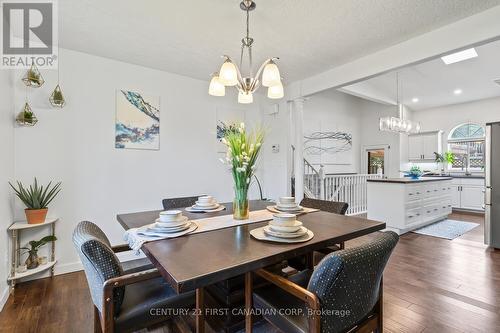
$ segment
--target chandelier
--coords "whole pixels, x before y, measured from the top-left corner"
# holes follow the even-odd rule
[[[397,98],[397,103],[398,117],[383,117],[379,119],[379,130],[397,133],[410,134],[416,134],[420,132],[421,128],[421,123],[405,119],[403,105],[400,101],[400,95],[399,74],[400,73],[396,72]]]
[[[213,74],[209,87],[209,94],[213,96],[225,96],[225,87],[234,86],[238,89],[238,102],[244,104],[253,103],[253,94],[261,85],[268,88],[267,97],[273,99],[278,99],[284,97],[284,92],[279,70],[275,62],[279,58],[275,57],[267,59],[260,67],[254,76],[252,65],[252,46],[254,39],[249,36],[249,12],[256,8],[255,2],[251,0],[243,0],[240,4],[240,8],[246,12],[246,35],[242,40],[239,68],[228,55],[223,55],[224,61],[219,71]],[[244,77],[241,73],[240,68],[242,68],[245,53],[247,54],[248,68],[248,75]]]

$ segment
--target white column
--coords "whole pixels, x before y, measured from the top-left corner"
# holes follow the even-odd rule
[[[293,101],[295,129],[295,158],[294,162],[295,178],[295,197],[297,202],[300,203],[304,196],[304,161],[303,163],[304,155],[304,144],[303,136],[304,138],[303,127],[303,120],[304,106],[305,98],[298,98]]]

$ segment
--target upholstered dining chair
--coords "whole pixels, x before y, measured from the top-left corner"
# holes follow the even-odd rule
[[[348,204],[344,202],[329,201],[309,198],[305,198],[301,201],[300,205],[308,208],[312,208],[317,209],[328,212],[341,215],[345,215],[348,208]],[[339,244],[334,245],[315,251],[312,255],[312,259],[313,263],[317,263],[326,255],[337,250],[344,249],[345,245],[343,241]],[[306,258],[303,256],[288,260],[288,265],[296,270],[300,271],[306,268]]]
[[[396,233],[389,231],[374,234],[374,238],[369,242],[360,246],[346,249],[332,253],[323,258],[314,271],[306,270],[294,275],[288,279],[273,274],[263,269],[256,271],[256,275],[270,281],[273,285],[256,289],[253,293],[253,299],[254,307],[262,313],[265,319],[286,333],[323,332],[334,333],[354,330],[363,332],[382,331],[382,275],[387,262],[400,237]]]
[[[156,268],[141,270],[137,267],[126,271],[115,254],[106,236],[98,226],[88,221],[82,221],[76,227],[73,234],[73,242],[82,262],[89,286],[94,307],[94,332],[129,332],[151,326],[170,319],[177,315],[176,310],[180,308],[192,308],[195,302],[194,293],[177,294],[163,279]],[[156,312],[150,312],[152,309],[160,309]]]
[[[204,196],[205,195],[200,195],[198,196],[183,197],[173,198],[167,198],[162,200],[163,208],[166,210],[181,208],[188,207],[194,205],[200,196]]]

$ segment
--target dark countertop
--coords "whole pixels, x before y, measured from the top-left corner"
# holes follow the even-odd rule
[[[424,177],[417,179],[412,179],[408,177],[406,178],[393,178],[373,179],[369,179],[366,181],[371,182],[394,183],[410,184],[415,183],[427,182],[440,181],[451,180],[454,178],[450,177],[446,177],[441,176],[437,177]]]
[[[468,176],[464,174],[450,174],[452,175],[447,175],[443,176],[439,175],[427,175],[424,177],[442,178],[442,177],[461,178],[479,179],[483,179],[486,177],[483,175],[470,175]]]

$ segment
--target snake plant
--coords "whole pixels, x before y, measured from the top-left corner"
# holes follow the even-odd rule
[[[29,209],[35,210],[36,209],[42,209],[47,208],[50,203],[57,195],[60,191],[61,181],[52,186],[52,182],[49,182],[46,186],[40,185],[35,177],[33,185],[29,185],[29,187],[25,187],[20,181],[17,181],[17,188],[9,182],[9,184],[15,192],[17,196],[26,206]]]

